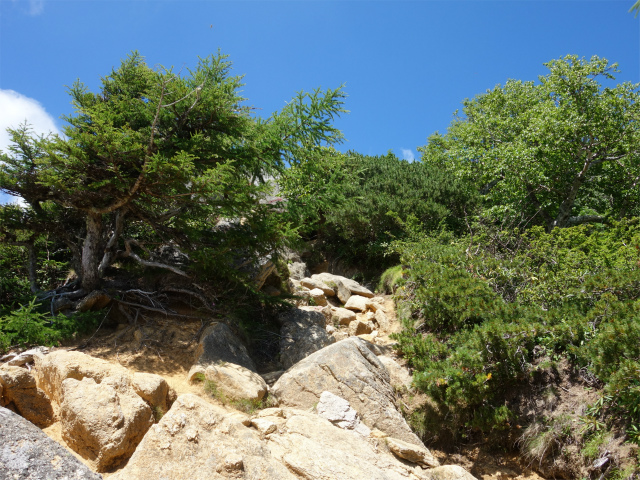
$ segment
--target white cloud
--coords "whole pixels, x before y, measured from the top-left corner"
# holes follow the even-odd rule
[[[36,134],[60,133],[53,118],[37,100],[27,97],[13,90],[6,90],[0,89],[0,150],[5,151],[10,143],[10,136],[6,129],[10,127],[15,129],[26,122]]]
[[[10,127],[15,129],[26,122],[30,127],[34,133],[39,134],[60,133],[52,116],[48,114],[39,102],[12,90],[6,90],[0,89],[0,150],[6,153],[10,144],[10,136],[6,129]],[[22,199],[4,194],[0,193],[0,204],[4,203],[15,202],[21,203]]]
[[[411,149],[406,149],[402,148],[401,151],[402,151],[403,159],[409,161],[409,162],[413,162],[415,159],[414,153],[413,153]]]

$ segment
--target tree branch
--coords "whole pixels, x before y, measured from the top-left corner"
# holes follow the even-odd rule
[[[153,262],[144,260],[132,251],[131,245],[134,244],[139,246],[135,240],[131,239],[127,239],[125,242],[126,253],[121,256],[130,257],[142,265],[149,267],[152,267],[166,269],[184,277],[188,277],[187,273],[177,268],[170,265],[165,264],[158,262]]]

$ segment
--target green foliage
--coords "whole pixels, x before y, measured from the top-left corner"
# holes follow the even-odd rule
[[[330,122],[344,110],[342,89],[301,93],[281,111],[266,120],[256,119],[240,95],[241,77],[231,75],[231,64],[222,53],[201,59],[195,69],[182,76],[171,69],[149,67],[140,54],[134,52],[102,79],[99,92],[92,92],[78,81],[69,90],[76,113],[66,117],[65,137],[35,138],[26,126],[11,131],[13,143],[0,159],[0,190],[23,197],[31,208],[21,212],[29,221],[14,222],[8,227],[26,229],[31,236],[47,234],[68,245],[85,291],[95,289],[107,268],[118,258],[131,258],[143,264],[152,256],[147,244],[153,246],[172,241],[190,255],[198,251],[201,271],[215,267],[218,277],[232,276],[239,265],[251,265],[267,251],[272,252],[297,233],[282,216],[281,205],[268,201],[272,187],[266,179],[292,165],[304,165],[317,149],[341,141],[341,134]],[[173,268],[173,272],[186,277],[186,272]]]
[[[426,164],[401,160],[391,153],[383,156],[366,156],[353,152],[343,155],[328,151],[314,163],[288,169],[279,181],[296,224],[301,223],[306,234],[310,236],[316,234],[323,240],[325,249],[361,267],[374,266],[379,269],[394,262],[393,255],[389,256],[389,244],[395,239],[408,236],[408,222],[428,230],[446,227],[457,232],[462,231],[466,214],[474,214],[476,201],[474,192],[462,181]]]
[[[396,265],[385,270],[381,276],[377,289],[377,291],[381,291],[388,294],[393,294],[403,280],[403,269],[402,265]]]
[[[457,239],[447,234],[394,243],[404,265],[408,266],[403,287],[397,291],[405,329],[397,338],[401,350],[415,369],[413,382],[435,400],[440,410],[448,412],[451,430],[462,427],[487,431],[509,427],[516,414],[505,407],[505,398],[527,383],[536,370],[535,361],[544,357],[565,358],[577,369],[583,369],[605,383],[606,407],[583,416],[583,432],[600,431],[613,414],[621,416],[629,426],[640,425],[640,352],[637,340],[640,335],[640,272],[639,263],[640,227],[637,219],[630,219],[605,228],[584,225],[545,233],[540,227],[523,232],[500,232],[479,226],[471,237]]]
[[[0,354],[13,347],[25,347],[37,345],[53,346],[58,345],[60,341],[70,338],[77,334],[87,333],[96,327],[99,321],[99,314],[90,312],[84,313],[77,313],[72,316],[59,315],[53,318],[39,310],[40,306],[35,297],[28,303],[18,309],[0,317]]]
[[[511,80],[469,100],[465,100],[462,115],[456,116],[445,136],[436,134],[430,138],[427,146],[420,148],[423,161],[447,170],[449,175],[467,178],[482,192],[489,217],[516,225],[539,224],[551,228],[640,214],[636,172],[640,169],[640,127],[637,122],[640,106],[639,84],[622,83],[614,87],[605,87],[598,82],[612,82],[618,66],[595,56],[587,60],[570,55],[547,63],[549,74],[539,77],[539,83]]]

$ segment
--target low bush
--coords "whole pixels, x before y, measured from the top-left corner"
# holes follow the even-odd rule
[[[474,236],[457,238],[445,232],[434,236],[423,236],[394,244],[404,266],[405,278],[397,291],[398,309],[405,328],[397,337],[398,347],[413,368],[415,385],[432,398],[448,420],[443,426],[453,435],[512,430],[516,424],[526,423],[524,413],[513,406],[534,378],[537,363],[544,359],[566,360],[576,373],[591,378],[602,387],[607,400],[597,421],[609,426],[619,420],[626,426],[633,441],[636,427],[640,431],[640,273],[639,263],[640,227],[637,218],[603,227],[583,226],[554,230],[548,234],[538,227],[525,231],[502,232],[477,227]],[[557,430],[545,427],[531,439],[542,440]],[[527,441],[528,448],[539,458],[547,449]]]
[[[61,314],[53,317],[41,310],[41,306],[34,297],[30,302],[0,318],[0,353],[4,352],[13,347],[26,347],[36,345],[52,346],[57,345],[62,341],[78,334],[85,334],[95,329],[101,318],[100,312],[92,312],[76,313],[70,316]]]

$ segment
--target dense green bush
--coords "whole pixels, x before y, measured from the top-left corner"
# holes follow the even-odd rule
[[[421,163],[401,160],[391,153],[381,156],[366,156],[353,152],[343,155],[328,151],[314,163],[292,168],[284,174],[280,182],[283,194],[287,197],[294,225],[299,225],[308,238],[315,236],[322,239],[325,250],[363,268],[375,266],[380,272],[397,262],[397,257],[388,248],[392,241],[408,237],[407,224],[410,218],[426,231],[444,227],[460,234],[465,228],[465,215],[475,212],[477,195],[469,185],[453,176],[445,174],[441,169]]]
[[[504,403],[534,376],[536,362],[543,358],[566,358],[576,370],[584,369],[605,385],[611,410],[623,414],[623,421],[631,428],[640,424],[640,277],[639,259],[640,229],[638,218],[603,227],[582,226],[545,232],[538,227],[522,232],[499,232],[478,228],[473,237],[456,238],[450,235],[426,236],[394,244],[405,266],[405,280],[398,292],[405,329],[398,337],[399,347],[415,369],[414,380],[418,387],[429,394],[451,421],[447,426],[453,431],[463,426],[462,432],[477,429],[487,432],[508,427],[517,415]]]

